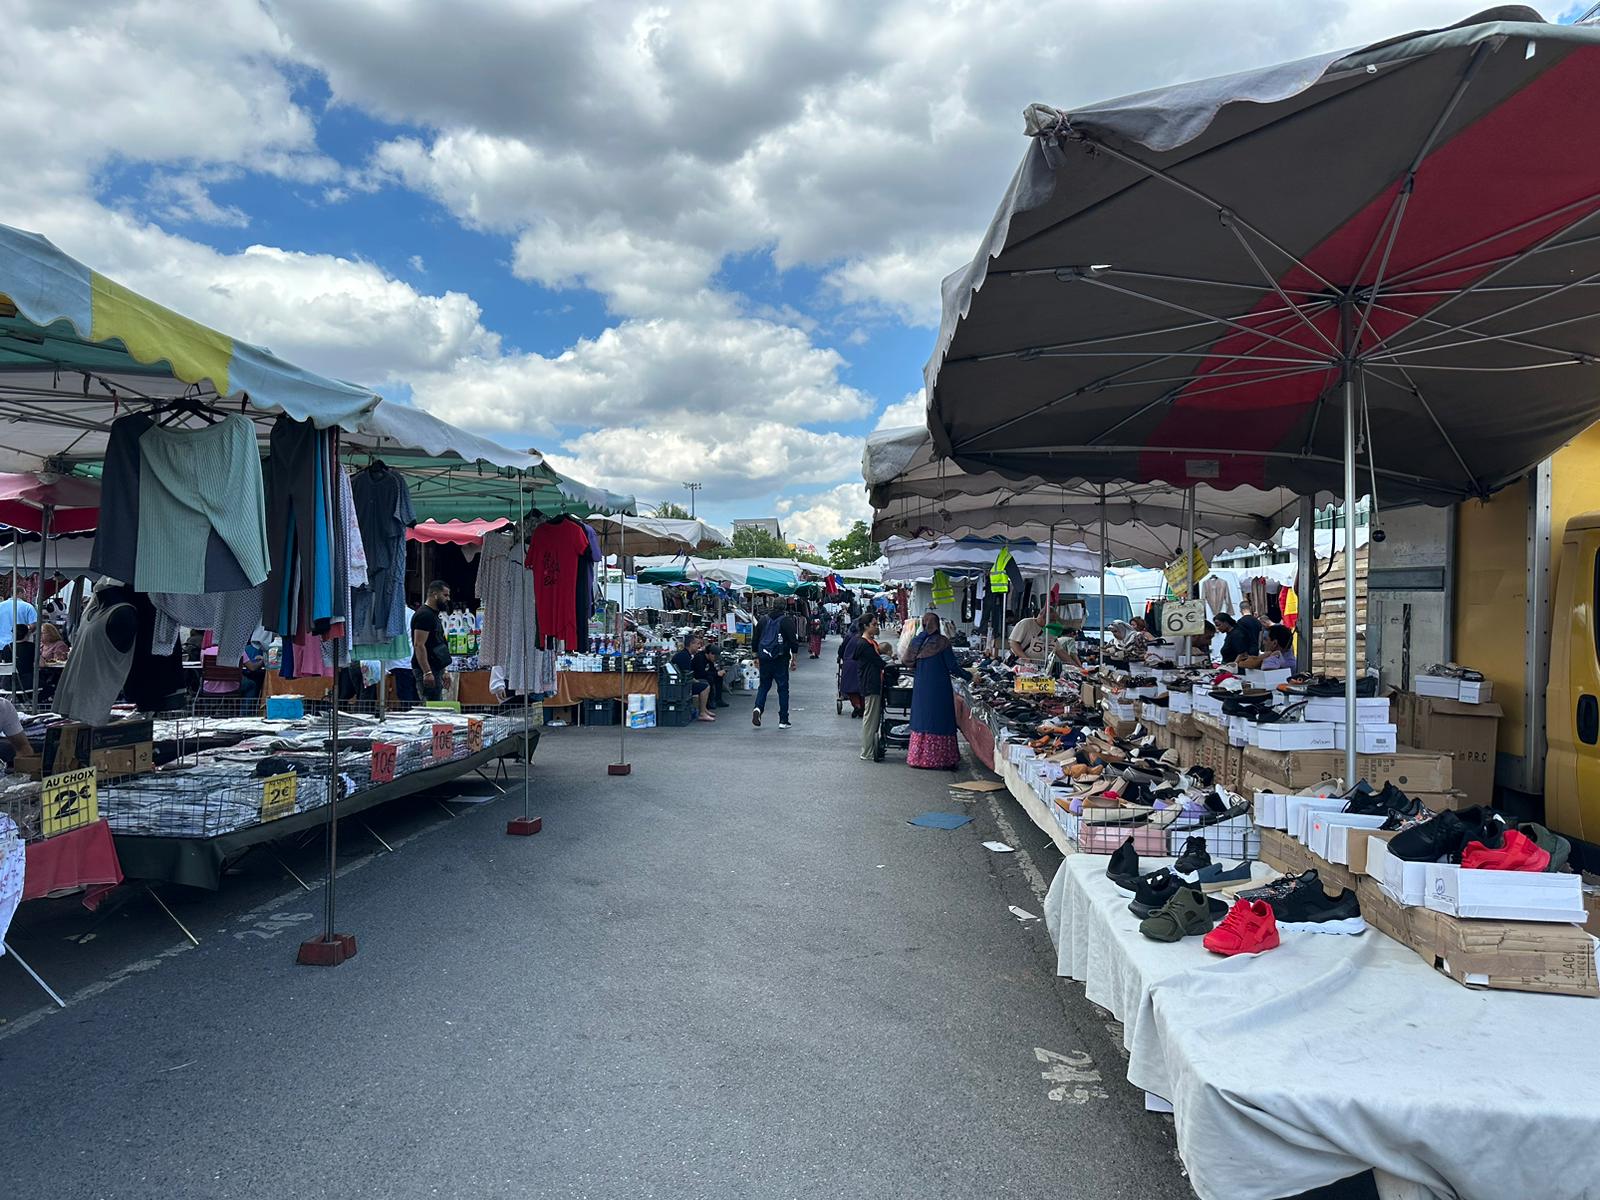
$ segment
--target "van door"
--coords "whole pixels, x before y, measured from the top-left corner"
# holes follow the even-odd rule
[[[1600,619],[1600,512],[1572,518],[1566,529],[1551,616],[1552,636],[1549,683],[1546,700],[1546,819],[1551,829],[1588,842],[1600,841]]]

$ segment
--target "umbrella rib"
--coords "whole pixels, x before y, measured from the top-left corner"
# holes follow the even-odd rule
[[[1221,218],[1223,224],[1235,238],[1279,298],[1289,307],[1300,322],[1327,346],[1328,350],[1337,357],[1341,351],[1304,313],[1300,307],[1291,300],[1271,274],[1230,216],[1225,215]]]
[[[1414,290],[1413,285],[1423,284],[1473,271],[1487,270],[1510,262],[1522,253],[1517,252],[1459,266],[1432,271],[1406,279],[1402,287],[1391,287],[1390,295],[1454,295],[1464,288],[1445,288],[1438,291]],[[1555,245],[1541,247],[1535,252],[1542,253],[1553,250],[1570,251],[1600,242],[1600,234],[1592,234]],[[1560,286],[1559,282],[1479,288],[1480,293],[1531,288],[1544,288]],[[1484,240],[1492,241],[1518,230],[1514,229]],[[1525,224],[1538,224],[1549,218],[1543,216]],[[1449,254],[1433,261],[1440,261]]]
[[[1485,321],[1502,319],[1527,307],[1544,302],[1575,288],[1600,283],[1600,270],[1579,279],[1560,286],[1545,294],[1527,299],[1487,315],[1453,326],[1446,326],[1415,340],[1390,347],[1391,354],[1414,352],[1430,353],[1472,344],[1471,342],[1458,342],[1422,349],[1424,344],[1451,333],[1467,333]],[[1512,338],[1570,322],[1559,322],[1505,335],[1504,338]],[[1482,336],[1491,340],[1503,340],[1490,334]],[[1553,353],[1563,353],[1553,348],[1547,348]],[[1445,305],[1439,304],[1433,311],[1437,311]]]
[[[1600,203],[1600,192],[1594,192],[1562,205],[1554,209],[1445,252],[1421,263],[1416,264],[1397,274],[1391,281],[1391,288],[1404,283],[1460,273],[1464,271],[1499,265],[1501,270],[1549,247],[1550,242],[1577,227],[1593,213],[1568,223],[1528,248],[1481,263],[1438,269],[1440,264],[1531,228],[1562,217],[1573,210]],[[1592,239],[1586,238],[1571,244],[1576,245]]]
[[[1520,339],[1513,334],[1495,335],[1484,333],[1472,333],[1473,342],[1461,345],[1501,342],[1527,349],[1558,355],[1568,359],[1581,356],[1585,353],[1579,350],[1545,345]],[[1378,304],[1379,310],[1410,319],[1418,323],[1435,325],[1448,332],[1469,332],[1464,325],[1458,326],[1436,321],[1427,316],[1415,315],[1392,305]],[[1406,352],[1407,347],[1394,348],[1390,353],[1362,360],[1375,364],[1380,364],[1393,357]],[[1599,284],[1585,286],[1600,286]]]
[[[1088,440],[1085,446],[1095,446],[1104,438],[1138,419],[1154,409],[1169,404],[1180,392],[1190,398],[1257,384],[1278,382],[1301,375],[1329,370],[1328,364],[1317,364],[1313,367],[1278,373],[1270,377],[1225,384],[1218,387],[1201,388],[1186,392],[1182,386],[1170,390],[1157,397]],[[1193,381],[1191,377],[1179,382],[1186,384]],[[1137,381],[1141,383],[1158,383],[1164,381]]]
[[[1208,318],[1213,322],[1243,333],[1268,339],[1302,353],[1306,353],[1306,347],[1292,341],[1228,318],[1213,316],[1174,301],[1162,299],[1132,289],[1121,287],[1086,273],[1079,273],[1073,277],[1088,284],[1204,319]]]
[[[1216,325],[1221,320],[1231,319],[1206,316],[1204,320],[1177,325],[1088,338],[976,355],[949,358],[945,361],[952,364],[979,363],[1014,358],[1021,354],[1082,348],[1103,343],[1186,332]],[[1235,320],[1254,315],[1265,317],[1281,315],[1287,310],[1274,309],[1262,311],[1250,310],[1230,318]],[[1186,353],[1210,345],[1210,341],[1201,341],[1178,353]]]
[[[1363,374],[1369,374],[1376,379],[1411,395],[1423,409],[1472,486],[1476,489],[1478,482],[1453,440],[1444,428],[1436,413],[1403,367],[1397,366],[1393,368],[1399,372],[1405,382],[1402,384],[1387,378],[1375,369],[1370,369]]]
[[[1083,139],[1085,144],[1179,190],[1213,209],[1220,215],[1227,215],[1295,265],[1303,270],[1329,291],[1337,291],[1337,287],[1303,260],[1290,252],[1266,234],[1199,189],[1163,171],[1093,138],[1079,130],[1072,129],[1073,135]],[[1198,155],[1185,161],[1186,166],[1205,155]]]

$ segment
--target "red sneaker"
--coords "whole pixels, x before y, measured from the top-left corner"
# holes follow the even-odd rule
[[[1203,944],[1207,950],[1226,956],[1262,952],[1277,947],[1280,942],[1273,910],[1267,902],[1237,900],[1222,922],[1204,937]]]
[[[1543,872],[1549,867],[1550,853],[1516,830],[1506,830],[1502,835],[1502,847],[1492,850],[1479,841],[1469,841],[1462,853],[1462,866],[1466,868],[1534,872]]]

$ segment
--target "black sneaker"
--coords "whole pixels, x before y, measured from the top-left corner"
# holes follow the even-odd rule
[[[1129,906],[1133,913],[1142,918],[1148,917],[1167,903],[1186,883],[1182,878],[1165,867],[1139,878],[1134,897]]]
[[[1191,876],[1203,868],[1212,864],[1205,838],[1196,835],[1190,837],[1185,841],[1182,852],[1175,863],[1174,870],[1182,875]]]
[[[1194,786],[1203,789],[1208,789],[1214,786],[1215,778],[1214,770],[1208,767],[1198,766],[1193,766],[1188,769],[1187,774]]]
[[[1403,830],[1390,840],[1387,851],[1395,857],[1413,862],[1436,862],[1449,858],[1457,861],[1468,840],[1480,840],[1488,848],[1492,839],[1497,845],[1503,843],[1504,819],[1479,806],[1459,812],[1444,811],[1408,829]]]
[[[1367,928],[1355,893],[1346,887],[1336,896],[1328,896],[1313,872],[1307,872],[1296,885],[1269,901],[1280,931],[1296,931],[1332,934],[1360,934]]]
[[[1132,893],[1137,890],[1140,875],[1138,855],[1135,849],[1133,837],[1129,836],[1109,858],[1106,874],[1119,888]]]
[[[1322,890],[1320,878],[1315,868],[1300,873],[1285,875],[1260,887],[1236,893],[1236,898],[1251,902],[1260,900],[1273,904],[1297,889],[1306,888],[1314,885],[1318,891]]]

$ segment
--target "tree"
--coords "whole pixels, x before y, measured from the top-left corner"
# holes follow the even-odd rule
[[[679,505],[670,501],[663,501],[655,506],[653,515],[659,518],[678,519],[690,519],[690,513]]]
[[[882,555],[881,547],[871,540],[869,528],[864,521],[856,520],[846,535],[828,542],[828,561],[835,570],[846,570],[865,566],[874,562]]]

